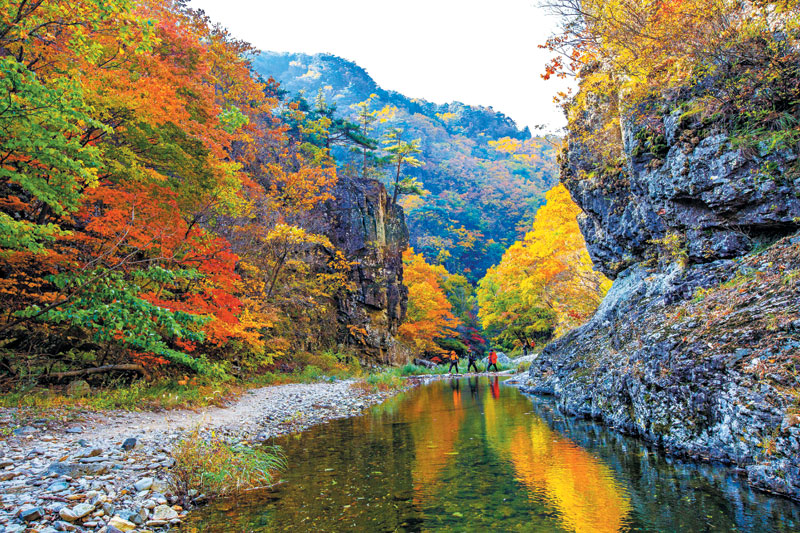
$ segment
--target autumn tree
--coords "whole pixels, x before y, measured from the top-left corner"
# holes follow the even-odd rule
[[[797,0],[769,0],[750,2],[735,0],[660,0],[654,2],[583,0],[551,0],[548,5],[562,18],[562,29],[542,46],[556,53],[543,76],[578,77],[581,89],[573,98],[563,94],[561,100],[569,114],[571,136],[587,145],[606,166],[620,168],[616,160],[621,156],[620,116],[639,122],[654,140],[663,135],[658,101],[675,107],[681,106],[699,120],[714,123],[730,132],[744,145],[756,150],[760,146],[770,152],[796,149],[800,136],[796,127],[800,117],[796,103],[800,94],[800,9]],[[608,103],[607,113],[588,126],[579,126],[581,114],[598,98]]]
[[[441,284],[448,275],[443,267],[428,264],[422,255],[408,249],[403,253],[404,273],[404,281],[409,291],[407,316],[405,323],[400,326],[399,333],[402,339],[420,353],[440,353],[442,349],[439,344],[446,339],[459,337],[455,328],[461,323],[452,311],[452,306],[446,296]]]
[[[0,90],[6,104],[0,112],[0,334],[0,366],[5,377],[55,379],[60,375],[78,375],[86,366],[149,372],[170,366],[201,373],[230,374],[269,361],[274,351],[266,340],[290,331],[295,340],[331,321],[330,297],[348,286],[351,265],[322,236],[308,229],[311,209],[330,198],[337,174],[328,146],[358,137],[358,126],[337,117],[321,103],[308,113],[289,107],[300,118],[296,137],[274,112],[278,104],[274,83],[253,77],[249,62],[253,49],[180,2],[146,0],[141,2],[78,0],[58,3],[11,1],[0,11]]]
[[[587,320],[599,304],[611,284],[604,276],[594,271],[576,220],[580,210],[572,201],[565,187],[560,185],[546,193],[547,202],[537,213],[532,229],[523,240],[515,243],[506,251],[500,263],[490,269],[478,285],[477,294],[481,324],[486,331],[508,346],[515,344],[525,346],[550,339],[554,335],[559,335]]]

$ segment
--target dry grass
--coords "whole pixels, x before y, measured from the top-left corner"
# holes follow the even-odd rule
[[[196,429],[176,444],[171,454],[176,462],[171,471],[171,477],[175,492],[186,500],[191,491],[210,497],[236,494],[241,492],[272,485],[275,473],[286,467],[280,447],[251,447],[225,442],[212,433],[209,438],[203,438]]]

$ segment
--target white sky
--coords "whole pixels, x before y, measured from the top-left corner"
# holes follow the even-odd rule
[[[317,53],[328,52],[353,61],[366,69],[382,88],[439,103],[458,101],[472,105],[490,106],[514,119],[520,127],[544,124],[552,131],[563,126],[565,122],[560,110],[552,101],[553,94],[566,86],[563,80],[544,81],[540,77],[550,53],[537,48],[554,30],[557,21],[536,5],[536,0],[191,0],[190,7],[204,9],[213,21],[221,23],[234,35],[266,51]]]

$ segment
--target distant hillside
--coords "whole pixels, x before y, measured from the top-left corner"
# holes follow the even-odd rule
[[[404,197],[402,203],[407,212],[412,246],[431,260],[441,262],[452,272],[462,272],[474,281],[482,277],[488,267],[498,262],[504,250],[530,227],[531,218],[543,201],[544,193],[557,182],[556,149],[557,140],[531,136],[527,128],[520,131],[512,119],[490,108],[466,105],[461,103],[437,104],[381,89],[364,69],[352,62],[327,54],[309,55],[265,52],[253,61],[254,69],[265,77],[273,77],[290,96],[303,92],[310,101],[321,93],[329,105],[336,105],[339,115],[351,117],[356,113],[351,106],[372,97],[372,109],[380,109],[389,106],[395,108],[392,117],[378,128],[377,135],[391,127],[402,127],[408,139],[421,138],[423,166],[405,172],[421,181],[430,194],[423,197]]]

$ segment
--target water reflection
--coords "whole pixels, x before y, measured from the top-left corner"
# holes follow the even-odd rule
[[[432,383],[376,407],[364,416],[325,424],[300,435],[278,440],[287,453],[289,467],[284,476],[286,482],[276,489],[213,505],[192,514],[183,531],[503,531],[796,531],[800,520],[800,508],[791,502],[753,492],[722,469],[673,463],[634,441],[588,422],[560,418],[547,401],[525,396],[494,378],[473,378]]]

